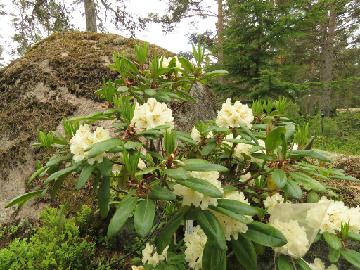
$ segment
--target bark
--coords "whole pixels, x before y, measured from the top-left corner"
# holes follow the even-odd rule
[[[221,64],[221,66],[224,62],[223,43],[224,37],[223,38],[224,28],[224,24],[223,5],[223,0],[217,0],[218,13],[217,16],[217,25],[216,23],[217,29],[218,49],[218,64]]]
[[[97,32],[96,18],[96,6],[94,0],[84,0],[84,5],[86,21],[86,31],[89,32]]]
[[[334,53],[334,42],[336,26],[336,13],[334,9],[330,9],[327,22],[323,29],[323,39],[321,51],[321,59],[320,78],[320,82],[328,84],[333,80]],[[331,108],[331,87],[328,85],[324,86],[321,92],[320,107],[324,114],[329,115]]]

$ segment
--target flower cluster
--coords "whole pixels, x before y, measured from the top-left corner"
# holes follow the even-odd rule
[[[203,210],[207,209],[209,205],[217,206],[217,198],[213,198],[205,195],[190,188],[183,186],[179,184],[174,184],[174,193],[179,196],[182,196],[182,205],[193,205],[199,207]],[[192,171],[194,172],[190,172],[190,175],[195,178],[204,180],[208,182],[216,187],[223,192],[221,185],[221,183],[218,179],[219,177],[219,173],[215,171],[211,172],[198,172]]]
[[[335,233],[341,231],[341,226],[349,223],[349,230],[356,233],[360,231],[360,207],[351,208],[347,206],[341,201],[328,200],[326,197],[322,197],[319,203],[329,203],[329,206],[326,215],[321,224],[320,231],[323,232]],[[308,211],[307,219],[308,219],[310,223],[317,218],[316,209]]]
[[[309,264],[308,264],[311,269],[312,270],[338,270],[338,267],[336,265],[332,264],[328,267],[326,268],[325,264],[324,263],[321,259],[317,258],[315,258],[313,263]]]
[[[150,264],[154,266],[155,266],[161,262],[166,260],[167,256],[168,245],[161,254],[158,254],[158,253],[153,245],[151,245],[148,243],[146,243],[146,247],[145,248],[142,252],[142,257],[143,255],[142,262],[144,264]]]
[[[228,98],[225,103],[222,104],[222,107],[217,116],[216,123],[221,127],[239,127],[242,125],[244,125],[250,128],[251,128],[252,124],[251,124],[254,119],[254,117],[251,108],[247,107],[249,106],[241,103],[242,102],[236,101],[232,106],[231,100],[232,99]]]
[[[275,228],[282,232],[286,239],[287,239],[288,243],[283,246],[273,249],[277,252],[297,258],[299,258],[306,254],[310,244],[304,227],[300,226],[296,220],[290,220],[287,222],[283,222],[277,219],[276,219],[271,223]]]
[[[172,115],[172,110],[165,105],[167,104],[156,101],[157,100],[153,98],[149,98],[147,102],[141,105],[140,106],[137,102],[135,108],[134,115],[131,121],[131,124],[134,125],[137,130],[145,130],[154,128],[161,125],[169,125],[172,129],[174,126],[174,119]]]
[[[207,243],[207,238],[200,226],[195,226],[197,227],[194,227],[192,232],[188,233],[189,232],[185,232],[185,235],[184,240],[186,248],[184,252],[185,256],[185,259],[191,269],[197,270],[202,269],[202,263],[203,251],[205,247],[206,241]]]
[[[213,211],[214,214],[223,228],[224,229],[225,237],[227,240],[231,240],[231,237],[235,239],[236,241],[238,238],[238,234],[241,233],[245,233],[248,229],[247,225],[233,218],[227,216],[223,214]],[[242,192],[240,192],[236,191],[225,194],[225,199],[233,200],[241,202],[249,205],[249,203]],[[248,216],[249,220],[251,220],[250,216],[249,218]]]
[[[284,203],[284,199],[282,195],[278,193],[276,193],[271,196],[268,196],[263,202],[266,209],[267,207],[268,212],[272,212],[271,211],[276,205]]]
[[[94,164],[96,161],[101,162],[103,158],[103,154],[96,157],[88,159],[87,153],[86,152],[93,144],[109,139],[110,137],[109,131],[101,127],[97,127],[94,132],[91,132],[89,125],[85,124],[80,126],[70,141],[70,151],[73,155],[73,160],[77,162],[87,159],[89,164]]]

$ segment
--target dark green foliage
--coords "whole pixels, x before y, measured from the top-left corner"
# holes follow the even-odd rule
[[[58,209],[48,208],[41,214],[40,220],[42,224],[31,237],[22,239],[18,238],[11,242],[7,247],[0,250],[0,270],[30,270],[67,269],[89,269],[90,264],[94,251],[94,244],[83,239],[79,235],[79,228],[75,225],[75,220],[66,218],[63,212],[63,208]]]

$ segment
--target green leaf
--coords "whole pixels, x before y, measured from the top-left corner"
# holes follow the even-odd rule
[[[274,170],[271,174],[272,179],[275,183],[278,188],[283,188],[285,185],[287,181],[287,179],[286,175],[284,171],[280,169],[274,169]]]
[[[221,165],[211,163],[205,160],[201,159],[189,159],[184,161],[184,166],[185,170],[190,171],[196,171],[207,172],[214,171],[223,172],[227,172],[228,170],[227,168]]]
[[[351,264],[358,268],[360,268],[360,253],[356,251],[349,249],[342,249],[341,252],[341,256],[347,261]]]
[[[287,242],[286,238],[285,238],[281,232],[270,225],[255,221],[251,224],[248,224],[248,230],[243,236],[252,241],[261,245],[271,247],[279,247],[285,245]]]
[[[176,180],[177,183],[204,194],[210,197],[216,198],[220,198],[223,197],[223,193],[215,186],[208,182],[204,180],[195,178],[188,178],[190,179],[182,180]]]
[[[177,139],[183,142],[188,143],[194,145],[198,144],[193,140],[189,134],[184,132],[178,131],[176,131],[176,135]]]
[[[306,189],[311,190],[313,190],[319,192],[324,192],[326,191],[326,187],[321,184],[320,182],[305,174],[300,172],[290,172],[290,176],[293,180],[299,184],[303,185]]]
[[[209,206],[210,209],[218,212],[222,214],[232,218],[242,223],[247,224],[251,223],[252,221],[252,219],[248,217],[234,212],[227,209],[221,207]]]
[[[191,177],[190,175],[185,169],[181,168],[178,168],[174,169],[165,169],[165,173],[171,178],[178,180],[185,180]]]
[[[312,270],[308,264],[302,259],[297,259],[296,261],[296,265],[300,267],[299,268],[298,270]]]
[[[57,179],[60,177],[67,175],[72,172],[76,170],[78,166],[79,165],[74,165],[60,170],[50,175],[45,182],[46,183],[48,183]]]
[[[153,172],[158,169],[160,168],[158,167],[148,167],[144,169],[142,169],[142,170],[135,173],[135,176],[139,176],[152,173]]]
[[[322,154],[318,152],[315,150],[292,150],[290,154],[290,157],[308,157],[316,159],[323,161],[330,162],[331,160]]]
[[[98,192],[98,197],[100,213],[101,218],[106,218],[108,214],[109,210],[110,192],[110,177],[103,177],[100,184]]]
[[[257,270],[257,256],[256,251],[252,242],[240,234],[238,236],[238,240],[231,239],[231,245],[237,259],[240,264],[247,270]]]
[[[192,73],[194,71],[194,67],[189,60],[183,57],[178,57],[178,59],[183,69],[187,72]]]
[[[110,160],[106,158],[104,158],[102,162],[97,164],[97,168],[98,168],[102,176],[111,176],[112,174],[113,162]]]
[[[197,209],[196,210],[196,219],[200,226],[208,237],[208,241],[211,241],[215,243],[221,249],[227,250],[226,249],[226,244],[224,232],[220,224],[216,218],[211,212],[206,210],[204,211]]]
[[[134,224],[136,232],[141,236],[144,237],[149,233],[153,225],[154,220],[155,216],[155,205],[153,201],[149,199],[145,199],[140,202],[136,207],[134,215]]]
[[[277,268],[275,269],[280,270],[293,270],[293,267],[291,262],[288,256],[281,255],[277,258],[276,262]]]
[[[290,138],[291,137],[294,135],[295,131],[295,124],[293,123],[289,123],[285,125],[285,139],[287,142]]]
[[[331,248],[329,249],[328,258],[331,263],[337,263],[340,257],[340,250],[336,250],[336,249]]]
[[[260,209],[241,202],[234,200],[224,199],[220,199],[216,202],[218,202],[218,207],[220,207],[231,211],[238,214],[250,216],[259,215],[261,215],[261,211]]]
[[[60,162],[70,160],[72,156],[71,154],[67,154],[67,155],[58,156],[56,155],[50,158],[46,164],[45,165],[46,167],[50,167],[56,165],[58,165]]]
[[[283,127],[276,127],[270,131],[265,140],[265,144],[267,153],[272,153],[276,148],[282,144],[285,139],[285,128]]]
[[[129,218],[131,217],[136,206],[137,198],[129,196],[127,196],[119,203],[115,212],[113,216],[110,221],[108,228],[107,235],[110,238],[114,237],[121,229],[128,219]]]
[[[153,186],[149,195],[150,200],[151,199],[158,200],[167,200],[171,201],[176,199],[176,195],[167,188],[159,185],[155,185],[157,186]]]
[[[332,233],[325,232],[322,234],[324,239],[330,247],[336,250],[338,250],[342,248],[342,244],[340,239],[334,234]]]
[[[293,198],[297,199],[301,199],[302,197],[302,191],[300,187],[299,187],[295,181],[288,179],[287,183],[284,187],[283,189],[287,194],[288,195]]]
[[[42,194],[43,190],[40,190],[36,191],[30,192],[23,194],[22,194],[14,198],[7,203],[5,207],[6,208],[16,205],[18,205],[20,206],[27,202],[29,200],[38,197]]]
[[[217,145],[215,141],[211,141],[209,142],[202,148],[200,152],[201,152],[201,155],[206,156],[210,154],[215,150]]]
[[[79,177],[76,183],[76,189],[80,189],[84,187],[87,181],[91,175],[94,169],[95,168],[91,166],[87,166],[83,168]]]
[[[220,248],[214,243],[208,240],[205,246],[203,253],[202,265],[202,269],[211,270],[226,270],[226,249],[222,249]]]
[[[225,70],[213,70],[215,71],[206,72],[204,75],[207,79],[212,78],[218,77],[220,76],[224,76],[229,74],[229,72]]]
[[[106,140],[96,143],[89,149],[87,153],[90,156],[88,157],[93,157],[105,152],[108,151],[112,150],[116,148],[119,148],[119,151],[123,145],[123,141],[122,141],[119,139],[115,138],[111,138],[111,139]]]
[[[356,241],[360,241],[360,233],[348,232],[347,237],[348,235],[348,239],[349,238]]]
[[[178,228],[183,222],[185,214],[187,213],[189,209],[188,207],[183,207],[180,211],[176,212],[167,224],[163,227],[155,241],[157,248],[158,252],[162,252],[169,244],[174,234]]]

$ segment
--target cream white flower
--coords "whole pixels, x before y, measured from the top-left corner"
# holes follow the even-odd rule
[[[185,235],[184,240],[186,248],[184,252],[185,256],[185,259],[191,269],[197,270],[202,269],[202,261],[203,251],[205,247],[206,241],[207,243],[207,238],[200,226],[196,226],[191,233],[185,232]]]
[[[154,246],[149,244],[150,243],[146,243],[146,247],[145,248],[142,252],[142,257],[143,255],[142,262],[144,264],[150,264],[154,266],[155,266],[160,262],[165,261],[167,257],[167,255],[168,245],[159,256]]]
[[[194,126],[191,132],[191,137],[194,141],[198,143],[201,142],[201,135],[197,128],[195,127]],[[207,139],[209,139],[213,137],[213,134],[211,130],[206,136]]]
[[[330,203],[325,217],[321,222],[320,232],[324,232],[335,233],[341,231],[341,226],[345,224],[349,224],[349,230],[356,233],[360,232],[360,207],[350,208],[341,201],[328,200],[326,197],[322,197],[319,203]],[[318,216],[315,209],[311,209],[308,211],[307,218],[309,224],[318,222]]]
[[[131,270],[144,270],[146,269],[142,266],[131,266]]]
[[[250,179],[251,177],[251,173],[250,172],[248,173],[244,174],[246,175],[241,175],[240,178],[240,182],[244,182]]]
[[[282,232],[286,239],[287,239],[288,243],[282,247],[274,248],[275,251],[295,258],[299,258],[306,254],[310,244],[304,227],[300,226],[296,220],[290,220],[286,222],[278,221],[280,220],[276,219],[270,224],[273,226],[281,232]]]
[[[182,68],[181,64],[177,56],[173,57],[161,57],[159,60],[159,66],[160,64],[162,68],[168,68],[169,64],[170,64],[171,60],[175,58],[176,64],[176,68]]]
[[[243,143],[238,143],[235,148],[234,151],[234,156],[240,158],[242,158],[243,154],[249,155],[250,153],[250,151],[253,146],[249,144]]]
[[[247,225],[237,220],[215,211],[212,211],[216,217],[223,228],[224,230],[226,240],[231,240],[232,236],[235,240],[238,239],[238,234],[241,233],[245,233],[248,229]],[[241,192],[235,191],[237,192],[232,192],[225,194],[225,199],[233,200],[241,202],[249,205],[249,203],[244,194]],[[252,217],[247,217],[250,222],[251,218]]]
[[[122,169],[122,165],[118,164],[113,164],[112,171],[113,174],[116,175],[120,175]]]
[[[321,259],[317,258],[315,258],[313,263],[309,264],[308,264],[311,269],[312,270],[338,270],[337,266],[333,264],[326,268],[326,267],[324,263]]]
[[[70,151],[73,155],[73,160],[77,162],[87,159],[89,164],[94,164],[96,161],[101,162],[103,158],[103,154],[99,155],[96,157],[88,159],[87,153],[86,152],[93,144],[109,139],[110,137],[109,131],[101,127],[97,127],[93,133],[89,126],[90,125],[85,124],[80,126],[70,141]]]
[[[135,126],[135,129],[140,130],[144,130],[154,128],[161,125],[169,125],[172,129],[174,126],[174,119],[172,115],[172,110],[165,105],[167,104],[156,101],[154,98],[149,98],[147,102],[141,105],[137,103],[136,104],[133,118],[130,123]]]
[[[141,159],[139,159],[138,166],[139,169],[142,170],[146,168],[146,163]]]
[[[200,208],[204,210],[208,208],[209,205],[217,206],[217,198],[213,198],[179,184],[174,184],[174,193],[177,195],[182,197],[182,205],[193,205]],[[194,171],[189,173],[195,178],[201,179],[206,181],[218,188],[222,193],[223,191],[221,186],[221,182],[217,179],[219,178],[219,173],[214,171],[212,172],[196,172]]]
[[[263,201],[265,208],[267,208],[268,212],[272,212],[271,211],[276,205],[284,203],[284,199],[282,195],[278,193],[273,194],[275,195],[269,196]]]
[[[231,100],[232,99],[228,98],[225,103],[222,104],[222,107],[220,111],[218,111],[216,122],[220,127],[239,127],[240,125],[244,125],[250,128],[251,128],[252,124],[251,123],[254,119],[254,117],[251,108],[248,107],[248,105],[243,104],[238,101],[237,101],[233,104],[232,105]]]

